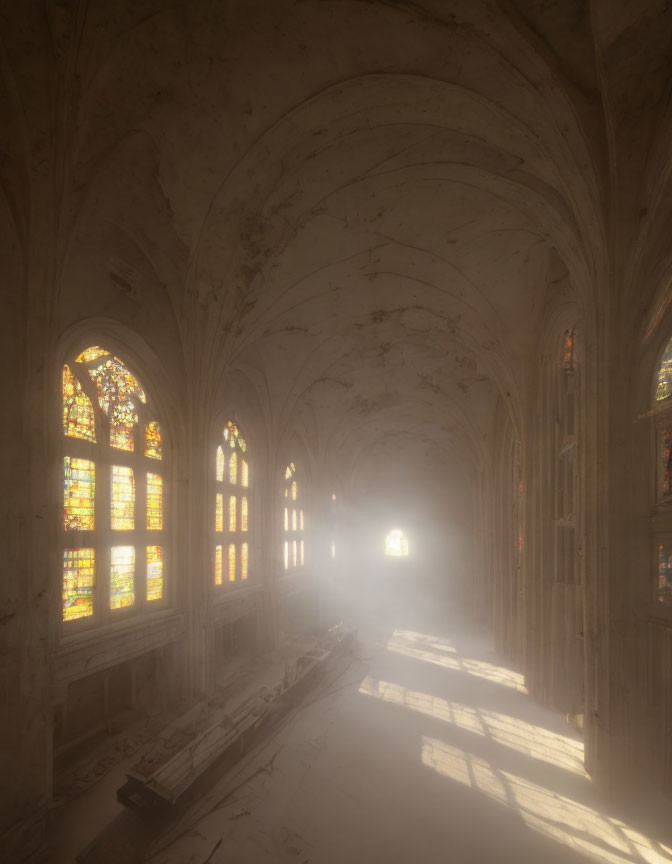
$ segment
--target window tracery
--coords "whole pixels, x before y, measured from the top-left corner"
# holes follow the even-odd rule
[[[99,623],[123,608],[144,608],[164,597],[164,500],[163,475],[159,473],[163,457],[161,429],[141,385],[123,361],[102,346],[93,346],[68,359],[62,369],[63,503],[62,620],[68,622],[87,618]]]
[[[226,583],[243,582],[247,580],[249,563],[248,544],[249,471],[247,451],[247,444],[238,427],[233,421],[228,421],[223,431],[222,441],[217,447],[215,459],[215,503],[214,526],[215,541],[214,554],[214,581],[216,586]]]
[[[304,566],[305,558],[304,527],[305,527],[304,512],[301,503],[299,488],[296,479],[296,466],[291,461],[285,470],[285,482],[283,508],[284,541],[283,548],[283,565],[285,571]]]

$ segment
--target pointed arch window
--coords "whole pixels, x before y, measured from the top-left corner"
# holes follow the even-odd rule
[[[63,503],[62,620],[67,623],[82,619],[91,623],[106,623],[127,611],[154,608],[165,598],[164,463],[162,432],[155,411],[138,379],[121,359],[102,346],[93,346],[68,359],[62,369]]]
[[[214,558],[214,582],[217,586],[239,582],[245,582],[248,578],[249,546],[249,473],[247,444],[235,422],[229,421],[224,428],[221,441],[218,445],[215,456]]]
[[[305,546],[304,539],[305,519],[302,498],[296,476],[296,466],[291,461],[285,470],[283,508],[283,529],[284,533],[283,548],[283,567],[285,571],[292,570],[304,566],[305,560]]]

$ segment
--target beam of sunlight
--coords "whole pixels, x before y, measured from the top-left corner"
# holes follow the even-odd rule
[[[619,820],[600,813],[594,809],[506,771],[498,769],[486,760],[436,739],[422,737],[422,763],[442,775],[471,788],[510,808],[515,809],[528,827],[604,864],[670,864],[672,857],[671,849],[646,837],[636,830]]]
[[[359,692],[445,722],[464,730],[490,739],[515,751],[587,778],[583,763],[584,748],[582,742],[499,712],[472,707],[456,702],[447,700],[388,682],[377,680],[367,675],[362,682]]]
[[[452,648],[438,645],[428,639],[424,640],[417,638],[419,634],[409,634],[409,631],[395,630],[386,647],[389,651],[453,670],[464,672],[525,694],[528,692],[522,675],[510,669],[492,664],[488,662],[459,656]]]

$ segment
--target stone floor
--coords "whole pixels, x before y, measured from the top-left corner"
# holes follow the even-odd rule
[[[582,766],[583,745],[580,736],[559,716],[540,707],[527,695],[520,675],[497,658],[488,640],[468,633],[457,624],[421,629],[397,610],[397,620],[385,625],[379,617],[364,624],[357,647],[286,720],[282,727],[174,824],[159,833],[146,850],[144,860],[156,864],[255,864],[259,862],[300,862],[304,864],[355,862],[457,862],[567,863],[590,860],[655,864],[672,861],[670,851],[604,810]]]

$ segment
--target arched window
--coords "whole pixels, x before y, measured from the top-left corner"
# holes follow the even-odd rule
[[[577,545],[577,513],[579,498],[578,416],[580,409],[580,373],[577,355],[577,336],[575,328],[565,330],[562,342],[559,373],[556,421],[557,425],[555,475],[555,581],[570,584],[581,583],[580,561]]]
[[[236,424],[229,420],[223,431],[222,442],[217,446],[215,463],[214,562],[214,585],[230,584],[248,579],[249,545],[248,535],[249,513],[248,493],[249,485],[249,471],[247,457],[247,445]]]
[[[64,623],[87,618],[96,623],[112,620],[123,610],[149,608],[165,597],[165,569],[163,455],[161,431],[156,414],[137,378],[120,359],[103,347],[94,346],[69,359],[62,371],[63,477],[63,537],[62,616]]]
[[[285,471],[285,480],[283,518],[284,535],[283,558],[284,569],[289,570],[304,566],[305,557],[304,538],[304,511],[301,505],[300,491],[296,479],[296,469],[294,463],[290,462]]]
[[[656,459],[656,501],[658,512],[655,521],[657,530],[654,531],[656,596],[658,602],[665,604],[672,604],[672,521],[668,512],[672,499],[672,338],[666,344],[656,372],[655,389],[656,412],[655,417],[657,454]]]

